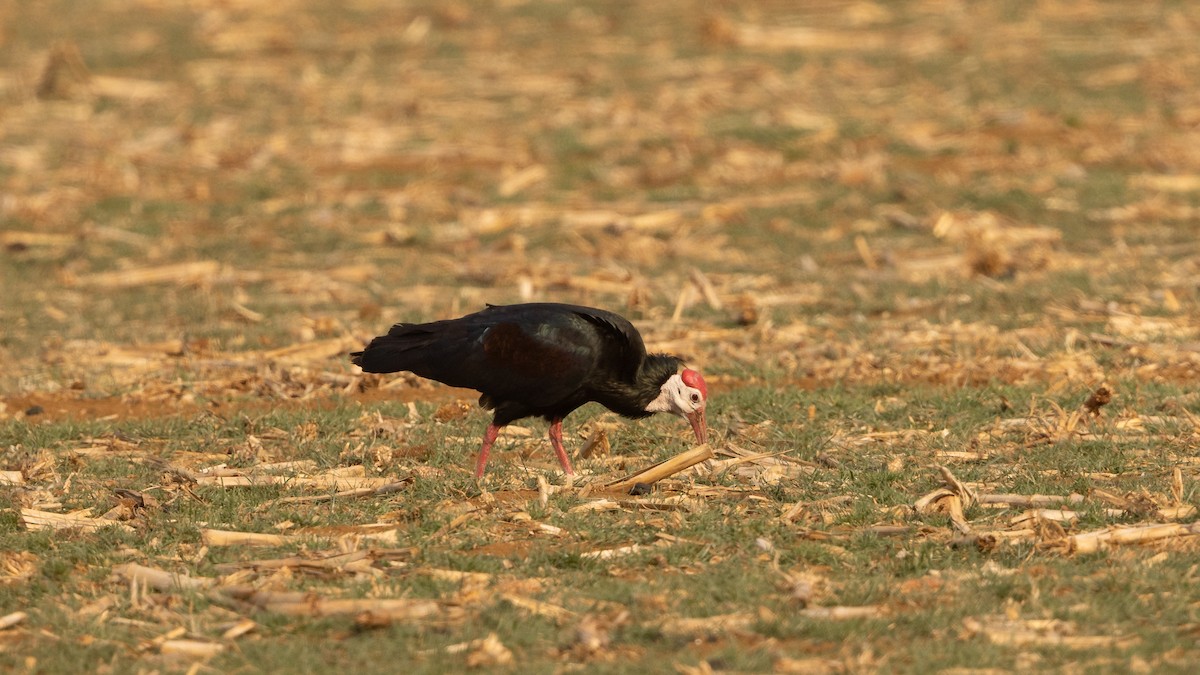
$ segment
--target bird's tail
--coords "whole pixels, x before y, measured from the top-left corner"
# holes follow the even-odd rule
[[[430,350],[436,348],[438,337],[430,331],[421,329],[419,325],[396,324],[388,334],[374,338],[364,350],[350,353],[351,361],[369,373],[389,373],[409,370],[416,371],[429,359]]]

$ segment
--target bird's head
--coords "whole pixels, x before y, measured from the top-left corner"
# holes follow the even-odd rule
[[[649,412],[668,412],[685,418],[690,422],[698,443],[707,443],[707,431],[705,413],[708,394],[704,379],[699,372],[691,369],[685,369],[680,372],[672,374],[661,386],[660,393],[645,409]]]

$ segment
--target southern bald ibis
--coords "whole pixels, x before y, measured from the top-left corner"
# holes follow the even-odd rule
[[[452,386],[478,390],[482,407],[494,410],[494,417],[485,432],[474,475],[481,478],[499,430],[515,420],[538,415],[549,421],[549,438],[565,474],[574,473],[562,444],[562,418],[589,401],[594,401],[623,416],[637,418],[664,411],[687,418],[699,443],[706,442],[705,410],[708,390],[700,372],[683,367],[680,357],[662,354],[647,354],[641,335],[631,323],[615,313],[587,307],[552,303],[532,303],[501,306],[488,305],[484,310],[455,319],[418,324],[398,323],[384,335],[374,338],[363,351],[351,353],[353,363],[370,373],[410,372]]]

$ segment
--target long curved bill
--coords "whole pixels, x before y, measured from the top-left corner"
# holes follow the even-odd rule
[[[686,417],[690,423],[695,434],[698,443],[703,444],[707,442],[707,430],[704,407],[686,415]]]

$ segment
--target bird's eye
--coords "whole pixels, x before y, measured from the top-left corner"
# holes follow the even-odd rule
[[[699,394],[693,393],[691,396],[691,401],[694,403],[698,403],[700,399],[700,398]]]

